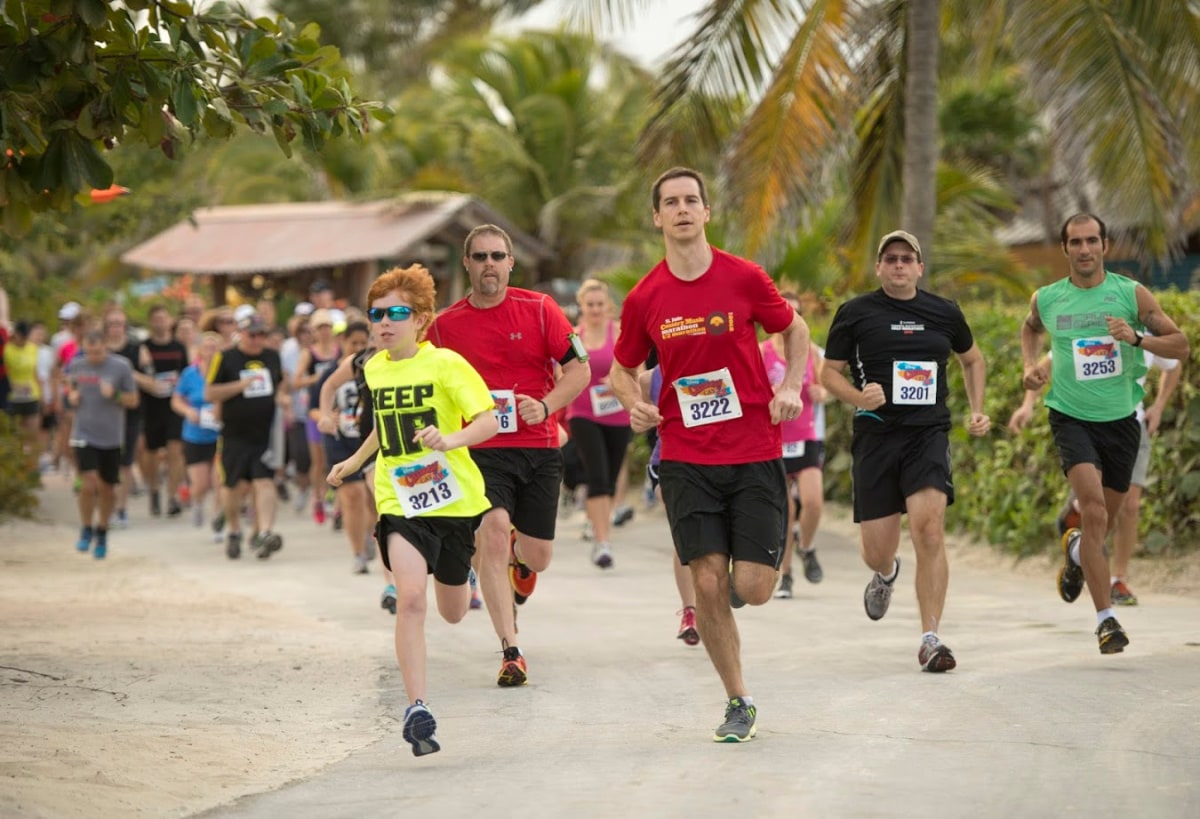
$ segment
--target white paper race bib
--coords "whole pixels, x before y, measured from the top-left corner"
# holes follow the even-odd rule
[[[27,402],[33,400],[33,389],[31,385],[27,384],[18,384],[13,386],[10,396],[10,400],[21,402]]]
[[[728,421],[742,416],[742,410],[728,367],[718,370],[680,378],[674,382],[684,425],[689,428]]]
[[[611,415],[622,411],[622,406],[608,385],[602,384],[596,384],[589,389],[592,410],[594,417],[601,417]]]
[[[170,397],[180,374],[176,371],[163,372],[155,373],[154,378],[154,394],[161,398]]]
[[[213,404],[203,404],[199,410],[199,426],[204,429],[218,431],[222,429],[222,424],[216,416]]]
[[[251,382],[244,390],[242,395],[246,398],[254,398],[270,396],[275,392],[270,370],[264,368],[259,369],[245,369],[240,372],[240,379],[252,378]]]
[[[805,441],[799,441],[797,442],[785,442],[782,447],[782,458],[798,458],[803,456],[805,452]]]
[[[1078,339],[1073,342],[1072,351],[1076,381],[1089,381],[1106,379],[1121,376],[1123,368],[1120,344],[1111,334],[1099,337]]]
[[[897,405],[932,405],[936,402],[938,367],[936,361],[897,361],[893,363],[892,394],[892,404]]]
[[[406,518],[417,517],[449,505],[463,498],[462,490],[454,475],[448,468],[444,453],[435,452],[415,462],[395,467],[391,472],[391,481]]]
[[[515,392],[511,390],[491,390],[490,393],[494,402],[493,412],[499,424],[499,433],[517,433],[517,418]]]

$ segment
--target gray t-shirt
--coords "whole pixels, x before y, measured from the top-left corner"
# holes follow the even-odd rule
[[[80,404],[76,410],[70,438],[72,446],[87,446],[103,449],[114,449],[124,446],[125,424],[125,408],[119,402],[119,395],[136,390],[130,363],[122,357],[109,353],[101,364],[93,366],[83,354],[73,359],[65,369],[66,377],[78,387]],[[112,398],[104,398],[100,390],[101,380],[112,384],[115,390]]]

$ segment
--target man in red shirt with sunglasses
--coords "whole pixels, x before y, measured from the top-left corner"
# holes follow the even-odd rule
[[[426,336],[434,345],[455,350],[483,377],[493,397],[500,433],[470,450],[482,473],[491,509],[484,515],[476,536],[480,578],[484,599],[504,653],[497,684],[504,687],[524,685],[528,669],[516,641],[515,603],[522,603],[532,593],[538,572],[546,571],[552,556],[562,468],[556,412],[570,403],[588,384],[590,375],[586,352],[560,307],[548,295],[508,286],[514,263],[511,237],[496,225],[484,224],[473,229],[465,239],[463,263],[471,281],[471,293],[437,315]]]

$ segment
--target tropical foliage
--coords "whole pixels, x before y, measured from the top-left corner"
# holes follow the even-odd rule
[[[217,1],[202,11],[186,0],[128,0],[120,4],[91,0],[6,0],[0,6],[0,143],[5,166],[0,174],[0,204],[5,229],[12,234],[28,232],[35,210],[67,211],[78,193],[111,187],[115,177],[104,151],[126,141],[139,142],[172,157],[197,135],[227,139],[241,125],[259,133],[272,134],[283,152],[290,155],[294,140],[317,151],[332,137],[363,135],[382,106],[356,98],[345,75],[336,72],[337,50],[320,44],[317,25],[298,26],[285,18],[252,17],[242,6]]]

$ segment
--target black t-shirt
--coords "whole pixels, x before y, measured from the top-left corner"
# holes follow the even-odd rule
[[[241,380],[246,374],[254,374],[257,380],[242,393],[226,400],[222,408],[223,435],[229,437],[259,442],[268,441],[274,417],[277,393],[283,380],[280,358],[276,350],[264,349],[258,356],[249,356],[238,348],[223,352],[212,381],[213,385]]]
[[[147,339],[140,345],[147,350],[150,361],[148,365],[140,368],[143,373],[164,384],[166,396],[142,390],[142,399],[148,405],[147,409],[162,409],[164,405],[169,405],[170,394],[183,371],[188,365],[188,355],[186,347],[180,342],[173,340],[160,344]]]
[[[137,371],[138,367],[140,346],[136,341],[127,340],[125,344],[121,347],[116,349],[109,347],[111,353],[127,360],[132,370]],[[132,409],[126,408],[126,419],[132,419],[140,415],[141,409],[140,401],[138,406]]]
[[[829,331],[825,354],[827,360],[848,362],[852,384],[861,390],[866,383],[879,383],[887,399],[884,405],[872,411],[858,410],[855,416],[855,429],[877,429],[879,423],[912,426],[949,426],[951,418],[946,402],[948,392],[946,368],[951,352],[963,354],[974,344],[970,329],[958,305],[952,301],[921,290],[910,300],[892,299],[881,289],[849,300],[837,310]]]

